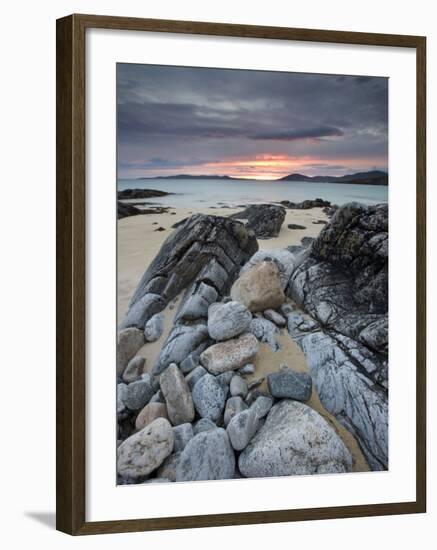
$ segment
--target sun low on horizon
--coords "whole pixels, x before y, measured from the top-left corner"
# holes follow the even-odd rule
[[[118,177],[122,179],[166,177],[184,174],[196,176],[228,176],[233,178],[264,181],[280,179],[290,174],[338,176],[368,170],[387,170],[388,144],[388,83],[386,78],[378,77],[310,74],[129,64],[117,64],[117,157]]]

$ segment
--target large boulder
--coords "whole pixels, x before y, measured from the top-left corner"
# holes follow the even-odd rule
[[[148,475],[159,467],[166,458],[172,453],[174,441],[173,430],[168,420],[164,418],[158,418],[150,424],[121,443],[117,451],[117,471],[120,476],[130,478],[136,478]]]
[[[255,435],[239,456],[239,470],[246,477],[266,477],[347,472],[351,471],[352,465],[352,458],[349,451],[334,430],[321,415],[306,405],[296,401],[284,400],[273,406],[268,415],[264,424]]]
[[[187,383],[182,373],[176,364],[172,364],[160,375],[160,385],[166,402],[168,417],[174,426],[185,423],[194,421],[195,412],[192,397]]]
[[[235,470],[235,458],[234,453],[225,430],[221,428],[217,428],[200,432],[191,439],[181,453],[181,456],[176,469],[176,481],[216,480],[233,478]]]
[[[209,372],[215,375],[240,368],[248,363],[254,358],[258,351],[259,345],[257,339],[251,333],[246,333],[236,338],[215,344],[206,349],[200,356],[200,362]]]
[[[267,261],[273,262],[278,269],[282,287],[284,291],[293,272],[297,264],[297,258],[293,253],[286,249],[268,249],[266,250],[261,250],[257,251],[243,267],[240,272],[240,275],[262,262]]]
[[[230,218],[247,220],[247,224],[246,227],[254,231],[257,238],[262,239],[266,239],[278,236],[286,214],[286,209],[282,206],[267,204],[258,204],[254,205],[250,205],[242,211],[231,215]]]
[[[231,298],[243,304],[252,312],[262,311],[268,309],[275,309],[281,306],[285,300],[284,292],[282,288],[279,271],[275,263],[270,261],[264,261],[243,272],[233,285],[231,289]]]
[[[208,328],[209,334],[214,340],[219,341],[227,340],[247,331],[253,316],[241,302],[230,301],[226,303],[215,303],[210,306],[208,310]]]

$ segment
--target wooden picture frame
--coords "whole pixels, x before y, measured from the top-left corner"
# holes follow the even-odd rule
[[[426,69],[426,38],[418,36],[412,36],[211,23],[145,19],[88,15],[71,15],[57,21],[57,224],[57,530],[74,535],[248,524],[417,513],[426,511],[426,374],[425,365],[426,343],[426,273]],[[414,49],[416,53],[417,77],[417,176],[416,183],[417,205],[417,342],[416,497],[412,502],[255,512],[94,522],[86,522],[85,443],[86,411],[85,402],[85,269],[86,244],[85,221],[85,33],[88,28],[111,29],[285,40],[381,46]]]

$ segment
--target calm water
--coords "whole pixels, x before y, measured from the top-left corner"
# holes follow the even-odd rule
[[[195,205],[212,206],[220,206],[220,203],[231,206],[253,203],[278,202],[282,200],[289,200],[295,202],[300,202],[306,199],[322,198],[338,205],[353,201],[359,202],[370,205],[388,201],[388,186],[382,186],[303,182],[277,182],[257,180],[241,180],[237,181],[217,180],[167,180],[163,179],[131,180],[119,179],[118,184],[118,190],[130,188],[143,188],[160,190],[175,193],[174,195],[149,199],[142,201],[137,199],[133,202],[146,202],[168,206],[189,208]]]

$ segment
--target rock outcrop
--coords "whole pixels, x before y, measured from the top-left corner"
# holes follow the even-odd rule
[[[257,204],[249,206],[242,211],[231,215],[230,218],[247,220],[247,224],[246,227],[254,231],[257,238],[262,239],[266,239],[278,236],[282,225],[285,219],[286,212],[284,207],[270,204]]]
[[[388,469],[388,277],[388,205],[367,206],[351,203],[338,209],[329,223],[311,245],[309,254],[293,273],[285,291],[305,312],[288,312],[288,330],[304,351],[317,390],[324,407],[336,417],[338,421],[354,434],[372,469]]]

